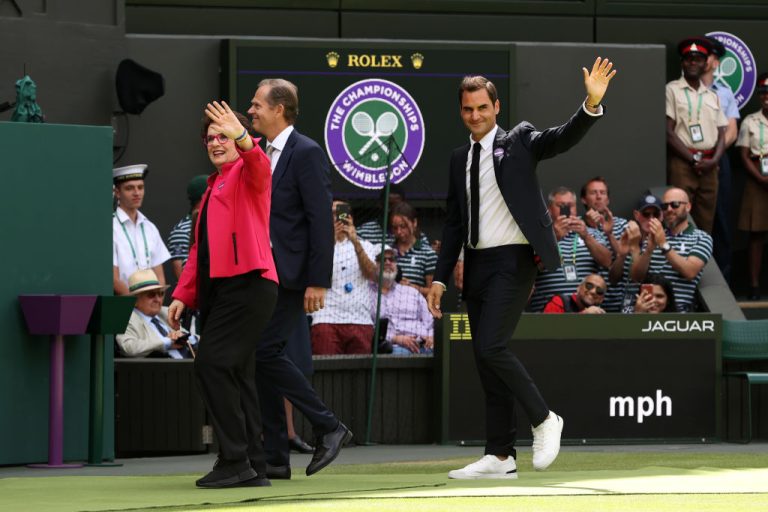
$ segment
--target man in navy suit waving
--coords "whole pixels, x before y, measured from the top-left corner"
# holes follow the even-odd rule
[[[587,98],[566,124],[539,132],[530,123],[522,122],[507,133],[496,125],[500,105],[496,89],[492,82],[481,76],[464,77],[458,92],[461,117],[470,134],[470,142],[454,150],[451,158],[446,220],[438,262],[427,301],[434,317],[441,318],[440,300],[460,252],[464,248],[464,297],[466,301],[476,365],[485,394],[487,440],[484,457],[466,467],[449,472],[449,477],[458,479],[517,478],[515,442],[516,432],[515,399],[521,404],[533,426],[533,465],[536,470],[547,469],[559,452],[563,420],[549,409],[530,375],[508,345],[531,291],[537,271],[536,260],[550,270],[561,266],[551,219],[535,173],[537,161],[563,153],[576,144],[603,113],[601,101],[614,74],[611,63],[598,57],[590,72],[583,68]]]
[[[334,460],[343,446],[352,438],[352,434],[323,403],[303,373],[286,354],[286,345],[299,322],[306,322],[305,314],[323,309],[326,290],[331,284],[334,239],[331,210],[330,173],[326,155],[317,143],[297,131],[293,126],[298,114],[298,91],[295,85],[283,79],[267,79],[260,82],[248,112],[252,117],[253,128],[267,138],[266,152],[272,163],[272,189],[270,219],[270,237],[279,280],[278,297],[272,318],[264,331],[256,352],[256,376],[263,417],[267,475],[271,478],[290,478],[289,449],[283,401],[283,396],[300,410],[313,426],[316,438],[313,458],[306,470],[307,475],[314,474]],[[304,347],[290,347],[299,351]]]

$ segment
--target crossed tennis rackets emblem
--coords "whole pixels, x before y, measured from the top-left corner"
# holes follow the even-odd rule
[[[392,135],[396,130],[399,124],[398,116],[392,112],[385,112],[380,115],[374,124],[373,118],[366,112],[359,111],[352,116],[351,123],[354,130],[358,135],[369,138],[357,153],[362,156],[370,147],[374,142],[386,153],[390,152],[380,137],[387,137]]]
[[[720,82],[724,85],[730,87],[730,85],[726,82],[726,78],[732,75],[737,71],[738,65],[737,61],[733,57],[729,56],[721,60],[720,64],[714,73],[715,75],[715,80]]]

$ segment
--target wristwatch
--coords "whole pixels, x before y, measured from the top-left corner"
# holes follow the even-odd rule
[[[669,243],[670,242],[666,242],[660,246],[661,254],[664,255],[665,255],[670,252],[672,248]]]

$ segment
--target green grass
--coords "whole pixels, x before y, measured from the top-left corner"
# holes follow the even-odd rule
[[[509,510],[524,512],[615,512],[638,511],[671,512],[765,512],[768,508],[768,494],[719,494],[715,495],[644,495],[553,497],[472,498],[436,499],[382,499],[334,500],[279,504],[273,503],[253,505],[203,507],[194,509],[154,509],[154,512],[199,511],[232,512],[269,511],[279,512],[294,511],[321,512],[325,511],[342,512],[393,512],[398,511],[421,512],[469,511],[476,512],[499,512]]]
[[[300,474],[290,481],[275,481],[273,487],[220,490],[201,490],[193,488],[196,475],[109,477],[78,477],[68,476],[0,479],[0,511],[61,512],[121,510],[246,512],[251,511],[405,511],[409,512],[458,511],[613,511],[705,512],[710,511],[768,511],[768,455],[748,453],[624,452],[574,452],[564,451],[548,472],[533,472],[528,451],[518,456],[519,480],[456,481],[446,478],[446,472],[475,460],[477,456],[450,460],[362,465],[333,465],[310,479]]]
[[[697,453],[675,452],[574,452],[562,451],[550,470],[559,472],[570,471],[628,470],[652,466],[691,469],[702,467],[725,468],[761,468],[768,467],[768,455],[759,453]],[[473,456],[439,461],[429,461],[386,463],[362,465],[333,465],[322,471],[326,474],[419,474],[445,473],[475,461],[481,456],[479,452]],[[517,463],[518,469],[521,475],[533,471],[530,452],[518,453]]]

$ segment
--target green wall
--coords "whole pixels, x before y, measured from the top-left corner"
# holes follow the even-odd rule
[[[0,205],[0,235],[4,254],[0,268],[0,438],[0,465],[47,461],[49,360],[49,341],[47,337],[28,335],[17,298],[18,294],[111,294],[111,195],[112,129],[105,127],[0,122],[0,167],[5,193]],[[64,460],[86,460],[88,452],[89,365],[90,350],[89,337],[65,337]],[[112,350],[105,357],[105,456],[113,458],[113,381]]]

